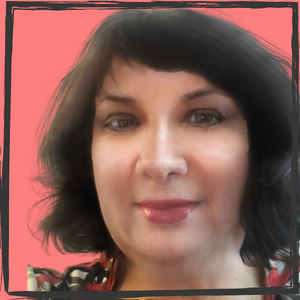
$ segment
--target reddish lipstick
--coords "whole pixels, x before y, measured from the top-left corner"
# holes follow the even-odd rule
[[[191,201],[187,200],[175,199],[177,200],[148,200],[143,202],[139,204],[139,208],[148,221],[155,223],[168,224],[176,223],[185,220],[188,216],[194,209],[197,206],[198,202]]]

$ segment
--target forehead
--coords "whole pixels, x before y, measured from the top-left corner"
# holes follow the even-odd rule
[[[138,107],[142,107],[146,105],[151,111],[153,110],[157,112],[163,110],[170,111],[174,108],[184,105],[191,105],[197,101],[200,105],[208,106],[212,103],[219,106],[229,105],[233,108],[237,106],[234,99],[220,89],[216,87],[203,77],[197,74],[184,71],[173,71],[155,70],[138,62],[128,62],[120,60],[115,60],[112,64],[109,72],[104,79],[102,88],[95,100],[96,107],[100,109],[104,103],[116,103]]]
[[[112,63],[109,71],[103,80],[102,88],[100,92],[100,95],[110,90],[114,90],[114,92],[136,92],[146,90],[155,90],[159,89],[162,90],[172,86],[174,91],[183,92],[189,92],[194,89],[204,88],[217,91],[221,93],[222,91],[209,82],[209,81],[200,75],[182,70],[177,71],[155,70],[147,66],[136,61],[129,61],[129,62],[119,59],[114,59]],[[172,92],[169,88],[169,93]]]

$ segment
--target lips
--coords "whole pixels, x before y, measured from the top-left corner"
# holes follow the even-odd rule
[[[148,200],[143,202],[138,205],[140,210],[147,220],[154,223],[169,224],[177,223],[187,219],[188,216],[194,209],[199,203],[199,202],[192,201],[179,199],[166,199],[162,200]]]

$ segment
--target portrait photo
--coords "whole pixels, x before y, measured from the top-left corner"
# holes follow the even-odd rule
[[[64,298],[63,293],[102,292],[118,292],[121,298],[139,298],[201,300],[217,299],[226,300],[275,300],[300,299],[296,289],[299,270],[298,246],[299,234],[299,214],[296,203],[299,187],[299,135],[298,56],[296,7],[258,2],[252,3],[150,2],[103,2],[28,3],[11,5],[11,13],[6,22],[6,37],[3,178],[1,220],[9,229],[3,236],[4,253],[8,253],[9,292],[37,292],[39,296],[35,297],[33,293],[19,295],[27,298]],[[87,293],[84,299],[97,299],[97,293]]]

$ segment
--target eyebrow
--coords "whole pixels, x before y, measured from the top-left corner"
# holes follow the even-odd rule
[[[211,88],[203,88],[205,89],[196,90],[191,92],[187,94],[182,95],[180,101],[181,103],[185,103],[202,97],[208,94],[219,94],[224,95],[225,93],[219,90]],[[134,103],[139,102],[135,99],[127,96],[123,96],[112,94],[105,92],[104,91],[103,95],[98,98],[97,103],[99,104],[103,102],[104,101],[109,101],[119,103]]]
[[[121,96],[108,93],[105,92],[103,95],[103,96],[98,97],[97,102],[99,104],[105,101],[108,101],[120,103],[131,103],[138,102],[133,98],[125,96]]]
[[[219,90],[212,88],[205,88],[203,89],[202,89],[190,92],[191,93],[186,94],[181,97],[181,102],[185,103],[190,101],[196,99],[200,98],[208,94],[218,94],[225,95],[225,93]]]

